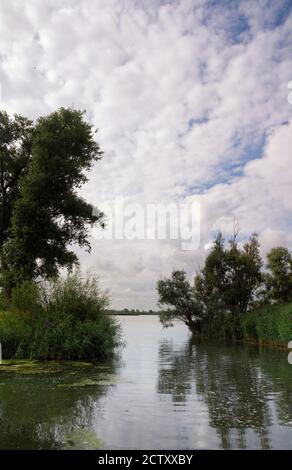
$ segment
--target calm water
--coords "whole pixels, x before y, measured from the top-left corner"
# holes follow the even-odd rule
[[[259,448],[292,449],[292,365],[287,364],[287,351],[260,350],[256,347],[212,342],[192,342],[185,327],[178,324],[173,329],[162,330],[157,317],[131,316],[120,318],[126,344],[119,357],[111,362],[97,367],[84,364],[65,365],[57,363],[44,364],[41,368],[37,365],[0,366],[0,449],[31,448],[95,448],[99,447],[111,449],[136,448],[140,449]]]

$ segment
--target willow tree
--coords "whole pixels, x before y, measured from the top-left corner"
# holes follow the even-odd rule
[[[193,334],[201,334],[202,322],[205,316],[205,309],[203,303],[199,301],[195,288],[188,282],[185,271],[181,270],[174,270],[172,273],[170,278],[163,278],[158,281],[156,286],[159,300],[159,304],[161,308],[160,313],[160,320],[164,327],[173,326],[174,321],[181,321],[186,324]]]
[[[92,125],[85,121],[83,111],[62,108],[47,116],[39,118],[35,123],[18,115],[11,119],[4,111],[0,115],[0,230],[1,278],[2,285],[8,294],[13,286],[25,280],[34,280],[39,276],[46,278],[57,276],[60,267],[71,267],[79,262],[71,245],[77,245],[90,251],[89,234],[89,227],[96,223],[103,225],[104,218],[102,212],[93,211],[93,207],[78,194],[79,189],[87,180],[87,173],[95,162],[101,158],[102,154],[99,146],[96,142]]]

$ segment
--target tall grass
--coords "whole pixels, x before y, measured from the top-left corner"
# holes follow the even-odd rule
[[[292,303],[287,304],[267,305],[262,306],[262,307],[247,313],[242,322],[244,337],[249,340],[255,340],[261,343],[267,343],[278,345],[286,345],[292,338]]]
[[[53,359],[104,359],[113,353],[114,348],[120,344],[120,328],[116,320],[104,312],[108,304],[108,297],[101,292],[96,278],[82,280],[78,271],[64,279],[42,285],[26,282],[14,289],[12,293],[12,298],[0,315],[0,340],[2,344],[4,357],[9,358],[20,358],[48,360]]]
[[[256,309],[247,312],[241,320],[235,322],[230,314],[221,314],[209,321],[203,324],[202,331],[202,336],[212,338],[237,339],[256,342],[262,344],[268,344],[276,346],[283,346],[287,347],[287,343],[292,339],[292,303],[286,304],[266,304]]]

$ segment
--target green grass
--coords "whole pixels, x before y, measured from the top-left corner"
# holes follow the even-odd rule
[[[2,346],[4,358],[50,360],[82,360],[86,359],[93,360],[104,359],[110,356],[120,343],[120,327],[116,320],[105,313],[105,309],[108,304],[108,299],[100,290],[96,279],[81,280],[80,274],[76,273],[63,280],[59,280],[41,287],[31,283],[25,283],[15,289],[10,300],[0,314],[0,339]]]
[[[292,338],[292,303],[286,304],[266,305],[252,311],[248,312],[242,321],[243,334],[245,339],[249,340],[253,340],[263,344],[286,345]]]

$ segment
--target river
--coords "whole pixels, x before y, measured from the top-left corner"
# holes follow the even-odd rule
[[[118,357],[107,363],[96,365],[81,363],[11,363],[5,360],[0,367],[0,449],[88,449],[95,448],[118,449],[214,449],[292,449],[292,367],[287,360],[288,351],[260,349],[256,346],[212,341],[192,341],[185,326],[177,323],[173,328],[163,329],[156,316],[127,316],[118,318],[122,325],[125,344]]]

